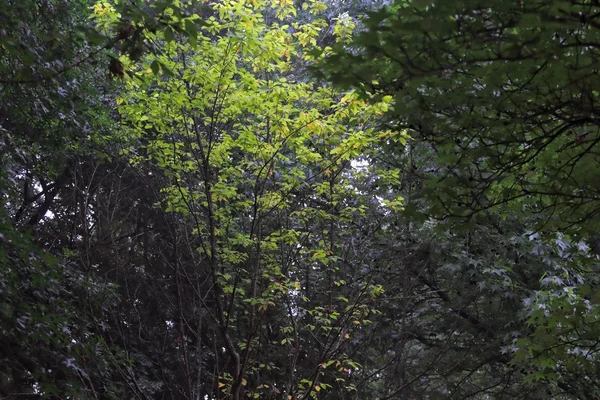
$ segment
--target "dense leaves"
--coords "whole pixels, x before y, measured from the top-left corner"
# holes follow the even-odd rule
[[[174,228],[172,249],[175,298],[173,302],[173,326],[182,341],[184,366],[191,376],[186,387],[190,397],[199,385],[197,372],[203,367],[197,355],[216,345],[224,351],[212,355],[219,369],[207,378],[214,391],[228,392],[233,399],[244,395],[259,398],[275,391],[303,399],[346,381],[343,371],[355,365],[345,352],[354,326],[362,324],[373,311],[371,303],[381,289],[370,283],[368,269],[360,273],[343,267],[350,262],[344,237],[352,237],[357,228],[351,225],[357,218],[366,217],[367,208],[353,184],[352,166],[379,137],[400,137],[392,132],[374,133],[371,120],[387,107],[385,103],[369,106],[356,100],[353,95],[290,80],[285,77],[316,43],[321,20],[302,25],[289,21],[296,10],[286,3],[231,2],[215,6],[214,12],[193,42],[195,55],[186,41],[179,43],[167,38],[164,56],[147,58],[124,96],[117,98],[124,125],[123,153],[129,155],[132,164],[141,171],[151,168],[163,177],[163,184],[155,189],[165,212],[174,213],[180,225]],[[171,79],[165,80],[155,74],[153,64],[168,68]],[[198,330],[199,318],[214,343],[206,342]],[[289,358],[271,362],[279,353],[289,353]],[[265,24],[265,16],[272,16],[270,25]],[[367,254],[353,256],[355,263]],[[371,167],[362,175],[374,175]],[[316,11],[324,5],[314,4]]]
[[[598,399],[598,292],[596,55],[599,6],[593,1],[458,1],[335,2],[271,0],[100,2],[5,1],[0,11],[0,194],[0,398],[163,399]]]
[[[430,217],[443,222],[437,226],[455,232],[466,229],[468,235],[477,234],[484,225],[500,234],[501,254],[513,253],[509,260],[487,255],[496,247],[490,243],[482,255],[465,248],[465,256],[474,257],[472,279],[488,270],[502,279],[491,286],[494,297],[522,300],[524,308],[510,318],[515,338],[501,353],[516,351],[515,361],[535,370],[525,380],[559,383],[555,393],[567,392],[582,398],[593,398],[594,384],[581,391],[578,381],[595,382],[596,374],[592,336],[597,313],[594,297],[597,260],[587,245],[596,241],[597,190],[595,183],[597,161],[598,125],[596,120],[597,6],[594,2],[529,2],[397,2],[369,15],[365,23],[367,29],[358,35],[351,50],[341,48],[331,54],[323,73],[346,87],[353,86],[376,99],[384,95],[394,97],[394,109],[387,113],[387,126],[407,130],[419,144],[411,166],[419,180],[414,195],[415,203],[406,207],[418,222]],[[488,278],[476,284],[479,289],[490,287]],[[525,318],[526,326],[519,329],[520,319]],[[504,300],[500,309],[511,309]],[[478,371],[490,362],[483,359]],[[523,334],[530,339],[516,339]]]
[[[578,232],[583,222],[597,214],[595,183],[596,110],[597,10],[592,4],[573,2],[487,2],[483,5],[470,2],[452,1],[431,5],[426,2],[411,4],[398,3],[371,15],[366,24],[370,29],[359,36],[356,43],[362,50],[353,54],[338,54],[331,57],[329,75],[343,83],[357,82],[366,92],[390,94],[395,97],[394,126],[406,128],[434,145],[438,162],[435,176],[444,178],[441,188],[435,179],[427,184],[429,191],[438,191],[439,205],[431,211],[437,215],[444,214],[464,216],[504,203],[518,204],[529,212],[543,214],[542,226],[564,229],[577,225]],[[593,224],[586,224],[586,229],[593,230]]]

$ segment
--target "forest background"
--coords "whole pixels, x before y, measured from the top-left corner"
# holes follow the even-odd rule
[[[600,398],[599,258],[600,166],[599,95],[600,3],[595,0],[448,1],[160,0],[135,1],[1,0],[0,11],[0,399],[596,399]]]

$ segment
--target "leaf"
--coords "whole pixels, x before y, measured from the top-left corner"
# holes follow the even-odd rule
[[[185,29],[189,36],[189,37],[195,41],[197,41],[198,36],[198,32],[196,26],[196,25],[193,20],[189,19],[185,19]]]
[[[171,27],[166,27],[164,31],[164,37],[166,42],[169,43],[173,42],[174,40],[174,35],[173,31]]]
[[[93,45],[101,45],[105,43],[107,39],[107,37],[99,32],[95,29],[89,28],[85,28],[84,32],[87,40]]]
[[[159,62],[160,67],[164,74],[170,77],[174,77],[175,75],[175,74],[165,63]]]
[[[160,71],[160,66],[158,62],[159,61],[154,60],[151,64],[151,66],[150,67],[154,75],[158,75]]]

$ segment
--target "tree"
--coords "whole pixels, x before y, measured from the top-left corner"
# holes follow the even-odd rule
[[[596,187],[588,180],[594,175],[596,135],[595,103],[596,15],[597,10],[592,4],[573,2],[550,2],[528,1],[519,3],[493,2],[482,5],[459,1],[431,4],[424,2],[412,4],[399,2],[372,15],[365,23],[370,29],[356,38],[360,51],[335,53],[330,56],[327,72],[336,82],[356,85],[375,95],[394,95],[395,109],[389,115],[394,125],[406,129],[431,143],[441,163],[432,181],[427,184],[428,191],[445,190],[432,214],[468,217],[477,212],[505,203],[524,205],[528,211],[540,213],[540,224],[545,227],[567,229],[596,215]],[[443,177],[444,185],[436,184],[439,175]],[[587,231],[594,227],[586,223]]]
[[[146,53],[158,51],[146,38],[146,32],[177,32],[182,34],[193,35],[196,30],[194,24],[187,23],[190,14],[196,14],[200,8],[195,1],[162,0],[136,4],[117,0],[114,4],[114,14],[118,17],[102,27],[91,27],[88,20],[90,4],[87,0],[72,2],[65,1],[49,2],[37,2],[33,1],[19,2],[3,0],[0,19],[3,23],[3,29],[0,35],[0,47],[6,56],[2,61],[8,69],[0,82],[4,86],[43,85],[87,64],[102,62],[103,67],[111,76],[123,78],[126,72],[118,57],[122,53],[136,60]],[[93,6],[97,9],[104,9],[108,2],[99,1]]]
[[[597,398],[598,247],[595,243],[595,185],[595,147],[595,54],[596,6],[594,2],[394,2],[358,21],[365,10],[381,7],[378,2],[301,2],[264,0],[115,2],[6,2],[0,16],[11,29],[0,33],[0,164],[0,335],[0,398],[263,399],[342,399]],[[332,80],[336,86],[314,80],[309,69]]]
[[[358,181],[377,174],[383,191],[388,183],[397,181],[395,174],[366,167],[358,177],[352,172],[370,144],[382,138],[404,140],[403,135],[389,131],[376,133],[372,128],[374,119],[388,106],[384,101],[372,106],[356,100],[355,95],[292,80],[295,66],[311,61],[323,21],[317,19],[309,24],[293,23],[294,7],[286,2],[232,2],[213,4],[203,28],[187,40],[176,35],[149,36],[151,40],[165,44],[161,55],[144,58],[139,66],[124,58],[121,62],[136,71],[124,94],[117,99],[123,133],[112,141],[140,174],[153,182],[155,204],[164,211],[165,247],[155,254],[165,264],[154,283],[150,278],[128,301],[140,308],[151,308],[162,317],[149,320],[147,314],[135,322],[146,335],[142,341],[126,339],[126,346],[142,354],[142,346],[169,338],[173,378],[183,397],[190,398],[207,395],[219,398],[310,398],[322,392],[344,393],[353,387],[345,382],[353,369],[360,368],[347,354],[352,336],[376,313],[373,300],[381,290],[371,283],[371,269],[359,266],[369,254],[358,250],[372,232],[355,224],[356,218],[366,219],[369,207],[381,215],[383,209],[398,209],[401,200],[387,192],[376,207],[359,191]],[[145,276],[158,272],[146,256]],[[144,356],[154,365],[165,355],[148,354]],[[322,12],[324,5],[314,1],[307,11]],[[100,10],[100,19],[113,15],[111,10]],[[153,304],[158,295],[163,306]],[[152,366],[140,375],[151,375]],[[166,70],[168,78],[156,73]]]
[[[3,344],[0,353],[0,396],[10,398],[17,396],[36,398],[42,393],[49,397],[59,395],[96,397],[102,395],[118,397],[119,390],[111,388],[112,368],[111,349],[105,345],[98,324],[106,307],[116,302],[115,293],[105,282],[82,271],[76,255],[65,240],[57,240],[53,229],[52,213],[64,199],[64,193],[70,189],[74,170],[80,155],[92,152],[85,145],[86,134],[93,130],[100,131],[107,128],[98,76],[105,75],[87,63],[76,70],[63,68],[65,64],[77,64],[83,50],[81,42],[71,40],[74,26],[85,19],[85,10],[81,3],[73,2],[4,2],[1,13],[3,28],[0,40],[1,51],[0,64],[0,101],[1,163],[0,182],[2,205],[0,209],[0,291],[1,297],[0,328]]]
[[[420,221],[440,221],[435,224],[446,233],[465,229],[470,236],[482,230],[476,225],[487,226],[504,236],[513,231],[521,238],[500,252],[506,254],[516,242],[527,245],[517,251],[532,258],[519,271],[519,286],[529,289],[516,296],[525,300],[524,317],[532,331],[525,326],[518,330],[532,339],[515,340],[516,364],[526,359],[525,369],[534,368],[528,379],[557,383],[556,391],[593,399],[595,388],[578,390],[578,379],[596,379],[592,320],[597,314],[595,279],[597,260],[581,239],[594,242],[598,208],[596,183],[598,134],[596,76],[598,9],[596,2],[543,2],[534,0],[519,2],[396,2],[371,14],[364,22],[367,29],[356,36],[352,45],[333,50],[317,72],[344,87],[354,87],[373,100],[392,95],[395,104],[386,114],[387,126],[406,131],[415,139],[417,152],[409,165],[418,183],[406,209]],[[499,287],[515,286],[514,276]],[[398,154],[389,156],[395,160],[406,158]],[[468,248],[465,255],[473,256],[473,249]],[[481,268],[474,268],[475,275],[483,272]],[[392,145],[388,152],[397,152]]]

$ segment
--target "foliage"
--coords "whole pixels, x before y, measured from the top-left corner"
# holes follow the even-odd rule
[[[594,328],[597,311],[592,299],[596,292],[597,254],[578,250],[595,240],[598,207],[595,180],[597,164],[596,78],[597,6],[594,2],[546,2],[531,0],[514,3],[498,1],[482,3],[466,1],[440,2],[396,2],[370,14],[364,22],[367,29],[355,37],[351,47],[340,47],[329,54],[319,73],[346,87],[355,87],[370,98],[393,97],[395,106],[387,114],[387,125],[408,132],[421,146],[412,166],[419,182],[414,194],[415,203],[406,207],[418,222],[433,218],[444,222],[438,227],[457,231],[459,223],[465,223],[468,230],[476,229],[473,224],[492,226],[505,236],[506,221],[518,222],[521,237],[535,235],[527,232],[561,232],[556,242],[543,234],[529,251],[536,257],[520,268],[541,273],[539,286],[521,281],[531,292],[515,293],[525,302],[524,315],[531,330],[520,329],[519,337],[526,332],[530,338],[515,338],[516,357],[513,362],[531,372],[527,380],[557,383],[555,393],[566,392],[584,399],[593,396],[594,389],[579,390],[576,381],[595,381]],[[519,284],[511,279],[499,285],[504,290]]]
[[[7,214],[2,211],[0,222],[0,328],[3,345],[0,354],[0,394],[8,399],[16,393],[25,396],[40,392],[48,396],[57,395],[96,397],[103,392],[107,398],[118,398],[118,393],[111,384],[113,350],[108,347],[99,333],[102,315],[115,299],[112,289],[88,276],[80,275],[74,260],[62,260],[38,249],[31,237],[14,229]]]
[[[0,12],[0,194],[0,398],[269,399],[466,399],[470,398],[597,399],[598,244],[596,234],[596,36],[598,11],[595,2],[407,1],[298,2],[265,0],[68,2],[70,1],[6,1]],[[310,71],[335,83],[316,81]]]
[[[287,2],[230,2],[214,4],[213,14],[194,40],[178,41],[169,36],[155,38],[166,42],[164,56],[147,58],[129,82],[127,93],[117,99],[123,122],[124,153],[129,155],[132,164],[142,171],[153,166],[164,179],[159,201],[166,212],[179,214],[180,225],[173,233],[187,250],[173,248],[177,291],[189,291],[193,282],[202,281],[208,288],[186,299],[190,307],[179,304],[174,329],[181,329],[203,312],[210,331],[216,332],[218,345],[226,354],[213,354],[219,367],[210,384],[215,392],[228,392],[233,399],[243,394],[258,398],[279,392],[299,398],[314,397],[345,380],[344,371],[359,367],[346,355],[346,343],[356,328],[375,312],[370,303],[381,290],[370,283],[370,278],[347,269],[343,239],[358,231],[352,221],[366,216],[366,202],[354,186],[353,166],[368,150],[370,144],[382,138],[403,139],[395,132],[373,132],[372,120],[388,107],[385,102],[370,106],[356,100],[355,96],[285,78],[299,59],[310,60],[322,20],[302,25],[289,20],[297,11]],[[193,355],[210,343],[199,343],[199,333],[182,333],[186,367],[191,371],[200,368]],[[177,255],[191,250],[195,265],[191,270]],[[380,176],[382,184],[397,181],[392,171]],[[171,78],[166,80],[155,74],[159,68],[168,71]],[[199,382],[187,383],[188,396],[193,397],[193,389]],[[362,176],[380,173],[367,167]],[[263,15],[274,16],[268,25]],[[288,359],[280,359],[281,352],[290,354]],[[315,12],[324,6],[313,2]]]
[[[2,339],[0,397],[12,398],[17,393],[26,397],[37,397],[39,392],[51,396],[99,397],[119,398],[119,390],[112,385],[116,349],[110,348],[103,339],[101,326],[107,310],[116,300],[113,286],[81,269],[77,253],[56,237],[48,218],[72,183],[71,179],[77,156],[92,151],[85,145],[88,132],[105,130],[109,126],[101,92],[104,88],[96,80],[105,74],[88,64],[82,65],[76,70],[64,65],[77,65],[84,46],[72,37],[74,26],[85,19],[86,8],[79,2],[41,2],[26,1],[2,6],[2,20],[6,22],[1,33],[0,82],[0,148],[2,171],[0,175],[0,296],[1,300],[0,327]]]
[[[541,214],[539,224],[547,228],[580,230],[583,222],[595,216],[597,207],[593,180],[596,162],[595,147],[597,143],[595,113],[595,69],[597,35],[596,22],[597,10],[594,6],[576,2],[542,2],[533,0],[517,3],[494,1],[483,6],[467,1],[440,2],[433,6],[426,2],[398,2],[371,15],[365,23],[370,29],[358,36],[355,43],[361,49],[355,53],[336,53],[330,56],[327,73],[340,83],[360,85],[363,91],[378,95],[394,95],[396,108],[389,115],[397,125],[434,144],[439,164],[425,191],[439,200],[431,213],[467,217],[496,205],[508,203],[515,209]],[[593,230],[593,225],[586,224],[586,230]]]
[[[160,51],[157,47],[146,39],[146,32],[164,32],[171,35],[175,32],[184,33],[193,37],[196,31],[195,23],[190,23],[189,14],[195,14],[199,9],[195,1],[164,0],[138,4],[118,0],[113,3],[81,1],[27,1],[15,3],[9,0],[3,0],[0,18],[4,25],[0,33],[0,48],[6,57],[1,61],[10,65],[10,73],[0,79],[2,85],[38,85],[55,79],[88,63],[107,62],[104,67],[110,75],[123,78],[126,72],[118,58],[119,54],[125,54],[133,59],[137,59],[146,53]],[[107,7],[114,8],[114,14],[118,17],[98,30],[86,21],[92,5],[97,13]]]

